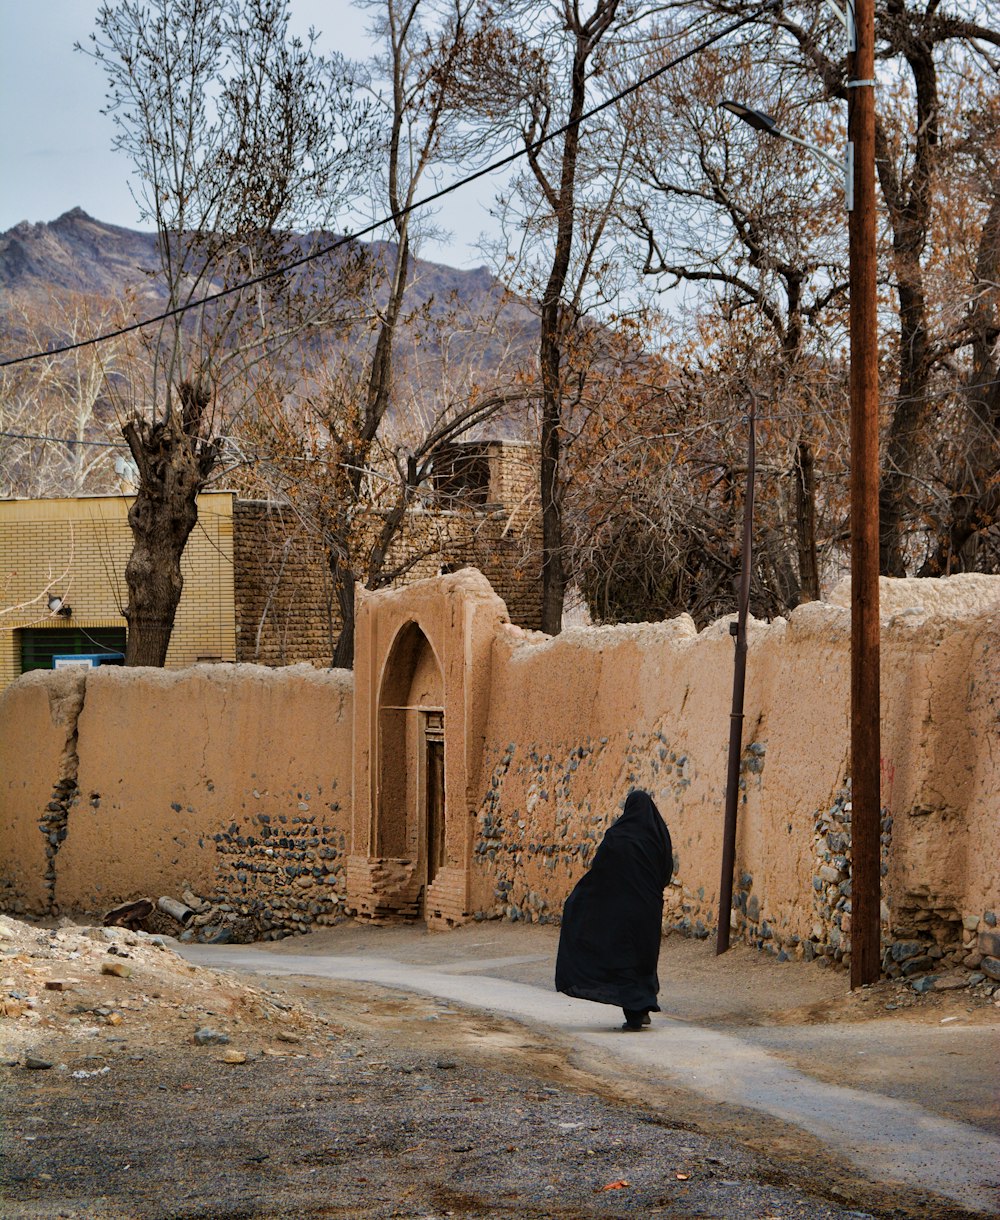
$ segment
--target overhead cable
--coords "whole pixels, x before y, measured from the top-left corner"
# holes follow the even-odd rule
[[[161,313],[114,330],[58,347],[0,361],[1,368],[62,354],[108,341],[165,321],[278,277],[285,276],[303,265],[327,256],[344,246],[375,233],[386,225],[430,204],[479,179],[511,165],[523,157],[530,155],[576,126],[623,100],[668,71],[758,18],[762,12],[774,8],[774,0],[770,0],[674,58],[575,119],[545,136],[386,216],[356,232],[262,274]]]

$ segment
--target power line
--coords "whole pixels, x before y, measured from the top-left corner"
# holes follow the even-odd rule
[[[0,361],[1,368],[62,354],[111,340],[165,321],[275,278],[286,276],[295,269],[326,256],[349,244],[374,233],[386,225],[430,204],[479,179],[513,164],[521,158],[534,153],[566,132],[623,100],[675,67],[759,18],[761,14],[776,7],[778,0],[768,0],[763,5],[695,45],[580,116],[543,137],[431,194],[426,196],[350,235],[253,278],[151,317],[111,331],[66,345]]]
[[[0,437],[16,439],[33,440],[83,446],[112,448],[116,449],[127,450],[129,446],[122,442],[104,442],[98,441],[38,434],[29,434],[6,431],[0,431]]]

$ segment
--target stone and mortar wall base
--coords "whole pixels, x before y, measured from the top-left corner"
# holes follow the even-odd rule
[[[588,864],[610,818],[590,814],[589,802],[571,804],[570,778],[584,761],[598,757],[608,739],[588,740],[562,761],[529,748],[525,761],[515,766],[518,747],[512,742],[495,758],[488,789],[480,807],[474,859],[492,877],[494,904],[474,910],[472,919],[559,925],[560,917],[545,897],[523,881],[523,861],[540,859],[546,871],[578,872]],[[812,899],[813,921],[809,934],[803,937],[787,929],[788,918],[770,915],[754,892],[754,877],[744,870],[735,878],[731,925],[734,938],[783,962],[795,959],[841,969],[849,968],[852,907],[851,853],[852,787],[849,779],[828,808],[814,813]],[[961,986],[990,988],[1000,981],[1000,934],[983,949],[976,937],[981,924],[989,934],[996,923],[994,912],[964,918],[949,907],[930,907],[915,894],[895,912],[882,901],[882,970],[885,978],[909,980],[917,991]],[[662,732],[641,745],[632,740],[624,765],[628,782],[647,786],[655,796],[664,796],[663,779],[683,790],[687,782],[688,756],[671,749]],[[675,872],[664,898],[664,931],[702,940],[716,935],[718,911],[706,901],[705,886],[689,889],[680,873],[680,858],[675,848]],[[742,751],[740,789],[744,804],[748,784],[758,781],[764,767],[766,743],[752,740]],[[530,776],[526,811],[501,809],[502,781],[510,770]],[[554,819],[558,838],[567,836],[572,824],[575,841],[544,842],[531,815],[550,798],[560,807]],[[881,877],[887,876],[894,818],[883,808],[880,833]],[[654,759],[644,767],[653,779],[643,778],[643,755]]]
[[[245,825],[232,821],[227,829],[212,836],[216,851],[216,895],[206,898],[215,908],[228,914],[227,907],[264,937],[270,939],[331,924],[343,915],[343,894],[345,883],[346,837],[311,810],[315,803],[322,803],[323,792],[317,791],[315,802],[309,792],[297,792],[298,814],[256,812]],[[327,801],[326,806],[333,815],[341,808],[337,801]]]
[[[297,814],[257,812],[223,830],[199,839],[199,847],[215,846],[215,887],[208,893],[186,885],[180,899],[197,913],[180,939],[214,942],[248,943],[257,940],[274,940],[311,931],[315,926],[330,926],[344,919],[344,894],[346,882],[346,836],[311,810],[318,804],[335,816],[341,808],[338,801],[322,801],[323,791],[318,788],[315,800],[309,792],[297,792]],[[156,930],[176,932],[176,928],[165,925]],[[254,799],[265,800],[264,794],[254,790]]]

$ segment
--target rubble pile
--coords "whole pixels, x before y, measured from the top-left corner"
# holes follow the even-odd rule
[[[172,937],[118,927],[88,927],[63,919],[53,928],[30,925],[0,914],[0,1062],[8,1066],[65,1071],[80,1079],[111,1070],[118,1055],[141,1061],[145,1054],[171,1047],[229,1064],[247,1063],[262,1055],[312,1054],[340,1033],[321,1017],[267,989],[247,986],[235,978],[187,963],[172,947]]]

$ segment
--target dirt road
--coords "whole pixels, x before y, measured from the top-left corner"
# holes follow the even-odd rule
[[[380,986],[327,980],[249,980],[186,963],[169,948],[124,932],[37,929],[0,919],[3,1018],[0,1022],[2,1104],[0,1198],[9,1217],[86,1217],[90,1220],[265,1217],[599,1217],[640,1216],[744,1218],[959,1217],[969,1213],[926,1192],[888,1190],[866,1182],[801,1130],[624,1072],[616,1076],[540,1030],[428,996],[403,995]],[[824,1020],[843,1008],[843,981],[812,975],[806,987],[790,975],[784,1006],[766,980],[732,988],[731,1010],[773,1032],[775,1009],[790,1013],[818,1005]],[[505,969],[541,977],[544,939],[490,928],[504,939],[502,956],[526,959]],[[376,930],[346,929],[340,945],[387,946]],[[329,952],[310,937],[276,946],[274,960],[295,951]],[[436,953],[435,943],[410,936],[411,954]],[[481,964],[487,960],[469,932],[465,942]],[[940,1004],[926,1023],[945,1019]]]

